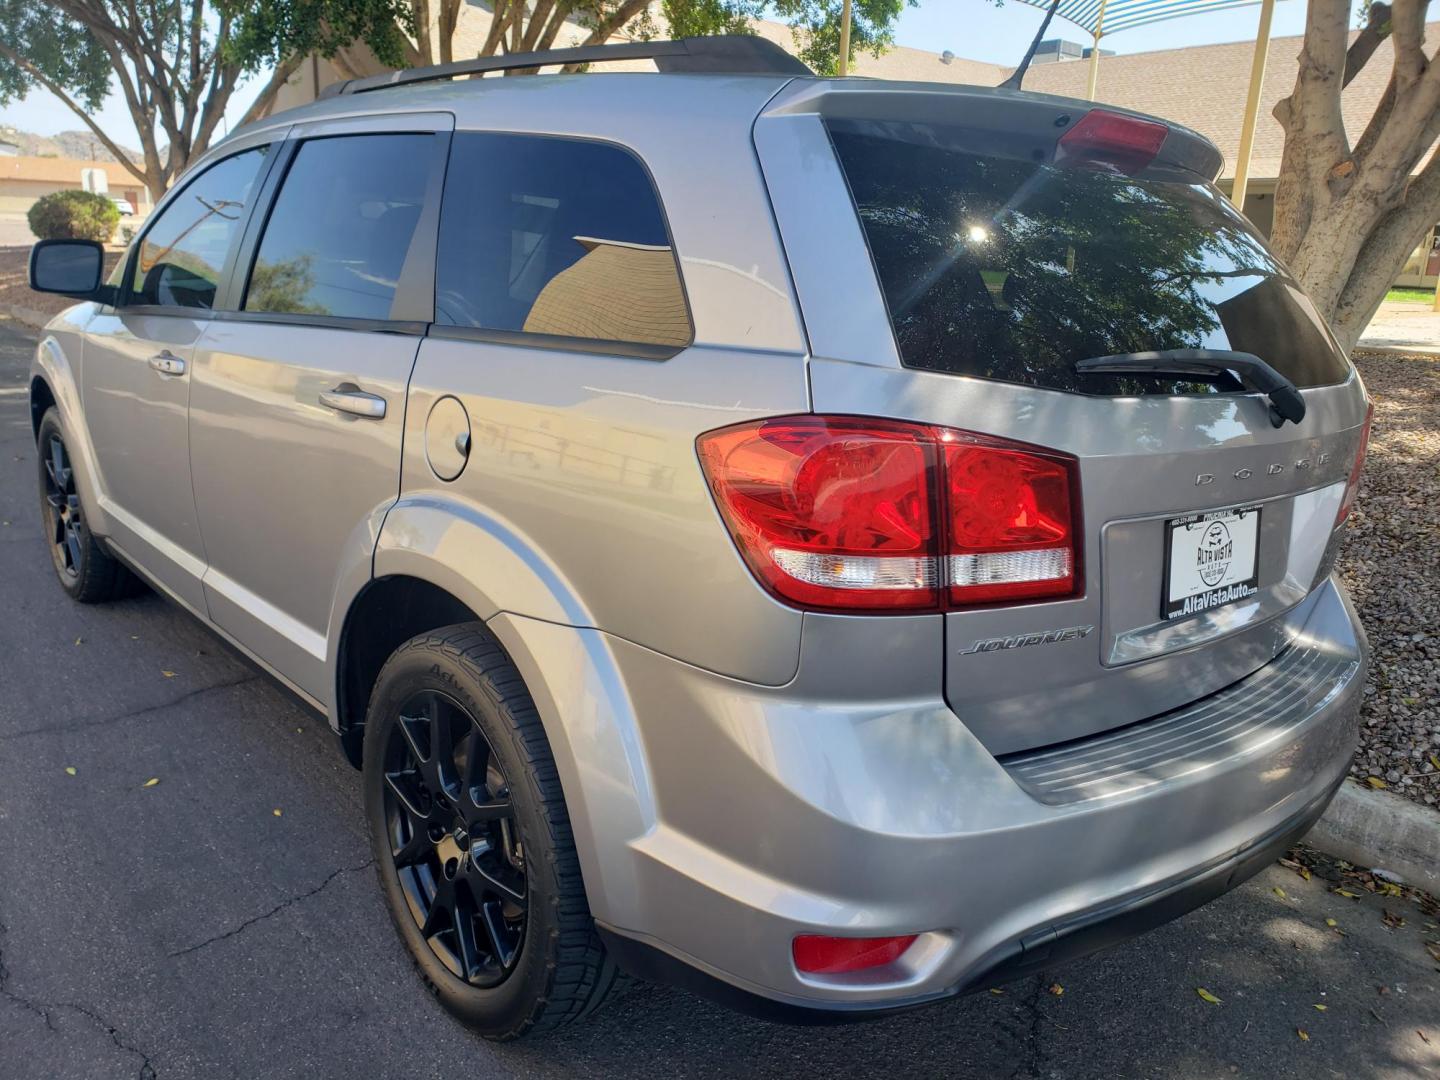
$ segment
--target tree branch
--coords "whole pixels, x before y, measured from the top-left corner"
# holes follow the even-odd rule
[[[0,55],[24,70],[84,121],[86,125],[97,137],[101,143],[115,158],[119,164],[125,168],[140,182],[148,186],[148,179],[144,171],[132,162],[128,154],[99,127],[84,108],[67,94],[63,88],[49,78],[33,64],[0,41]]]
[[[1350,45],[1347,54],[1342,89],[1350,83],[1370,59],[1381,43],[1391,32],[1391,8],[1389,4],[1377,1],[1371,4],[1367,23]]]
[[[298,69],[305,58],[297,55],[289,58],[278,65],[256,99],[246,111],[237,126],[242,126],[268,114],[280,89]]]

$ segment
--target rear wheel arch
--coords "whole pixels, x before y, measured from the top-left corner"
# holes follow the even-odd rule
[[[388,658],[404,643],[421,634],[460,623],[481,623],[481,617],[452,593],[421,578],[401,575],[373,579],[355,598],[346,613],[338,645],[335,692],[337,727],[346,758],[357,768],[361,765],[365,717],[375,681]]]

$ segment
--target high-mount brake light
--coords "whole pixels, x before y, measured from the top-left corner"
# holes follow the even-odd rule
[[[1353,508],[1357,495],[1371,434],[1374,411],[1373,401],[1367,403],[1367,408],[1361,431],[1359,444],[1351,471],[1348,478],[1341,505],[1335,523],[1336,527],[1345,522]]]
[[[1059,138],[1055,158],[1056,164],[1107,164],[1127,173],[1136,173],[1147,167],[1157,156],[1170,129],[1164,124],[1102,109],[1092,109]]]
[[[1072,499],[1077,468],[1074,458],[1033,447],[946,428],[881,419],[806,415],[746,423],[700,436],[699,457],[721,513],[751,571],[777,597],[796,606],[820,610],[913,613],[981,603],[997,603],[1071,595],[1077,590],[1078,536]]]

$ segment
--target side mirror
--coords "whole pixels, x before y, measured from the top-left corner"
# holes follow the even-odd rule
[[[32,248],[29,263],[29,286],[33,291],[59,294],[84,299],[96,298],[100,292],[104,260],[104,246],[97,241],[70,239],[39,240]]]

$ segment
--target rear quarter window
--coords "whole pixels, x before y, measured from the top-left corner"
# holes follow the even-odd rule
[[[454,136],[442,208],[436,284],[436,323],[454,327],[679,349],[693,340],[688,310],[664,215],[647,171],[631,153],[611,144],[554,137],[462,132]]]
[[[1185,348],[1225,349],[1255,353],[1302,388],[1345,380],[1350,368],[1314,308],[1246,220],[1209,183],[1140,178],[1091,168],[1064,167],[996,153],[962,127],[875,121],[830,121],[831,138],[849,184],[886,300],[902,360],[906,366],[1091,394],[1213,392],[1234,387],[1165,378],[1077,375],[1073,365],[1081,359],[1128,352]]]

